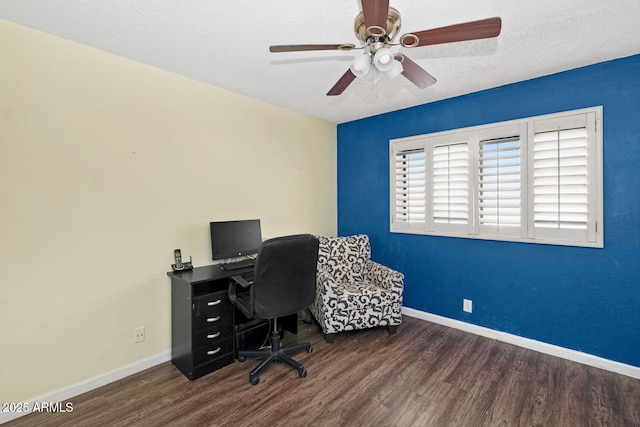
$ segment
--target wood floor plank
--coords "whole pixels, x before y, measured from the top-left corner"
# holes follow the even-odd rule
[[[287,334],[282,345],[311,341],[315,347],[312,353],[301,353],[295,356],[308,370],[307,378],[299,378],[297,372],[282,364],[271,365],[260,377],[260,383],[254,387],[249,383],[248,374],[256,362],[250,359],[243,363],[236,362],[193,382],[188,381],[170,362],[162,364],[71,399],[74,410],[70,413],[34,413],[10,422],[6,426],[148,426],[169,425],[192,426],[353,426],[479,427],[558,426],[608,426],[615,427],[640,426],[640,380],[572,362],[406,316],[397,333],[391,336],[382,328],[340,334],[333,344],[326,343],[317,324],[300,324],[298,336]]]

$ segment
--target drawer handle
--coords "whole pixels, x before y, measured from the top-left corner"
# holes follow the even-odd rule
[[[221,303],[221,300],[220,299],[216,301],[211,301],[207,303],[207,307],[208,305],[209,307],[217,305]]]
[[[218,317],[211,318],[207,318],[207,322],[209,323],[218,322],[216,321],[220,320],[220,316],[216,316]]]
[[[221,332],[218,332],[214,334],[208,334],[207,337],[209,339],[214,339],[220,336]]]
[[[207,355],[214,355],[220,351],[221,349],[221,347],[219,347],[215,350],[209,351],[207,351]]]

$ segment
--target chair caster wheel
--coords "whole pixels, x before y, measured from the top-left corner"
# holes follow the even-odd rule
[[[303,378],[307,376],[307,370],[303,367],[301,367],[299,371],[299,375],[302,379]]]
[[[246,359],[246,357],[244,356],[238,356],[237,358],[239,362],[244,362]]]
[[[253,385],[257,385],[259,382],[259,378],[258,376],[254,376],[250,375],[250,383]]]
[[[310,353],[313,351],[313,346],[311,345],[310,344],[307,348],[307,352]]]

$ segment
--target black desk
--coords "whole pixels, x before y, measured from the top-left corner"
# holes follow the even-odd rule
[[[228,289],[230,277],[237,274],[243,274],[252,271],[252,267],[230,271],[224,270],[219,264],[195,268],[192,270],[167,273],[171,280],[172,324],[172,363],[191,381],[233,362],[238,349],[258,348],[263,343],[269,332],[268,320],[247,319],[228,299]],[[297,334],[297,314],[282,319],[283,328]]]

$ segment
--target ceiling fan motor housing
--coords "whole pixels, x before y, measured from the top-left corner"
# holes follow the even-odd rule
[[[371,45],[372,53],[373,53],[379,48],[383,47],[388,42],[392,41],[399,31],[401,26],[401,17],[399,11],[391,7],[389,9],[386,28],[371,26],[367,28],[365,25],[364,13],[362,11],[356,16],[354,24],[354,31],[357,38],[363,43]]]

